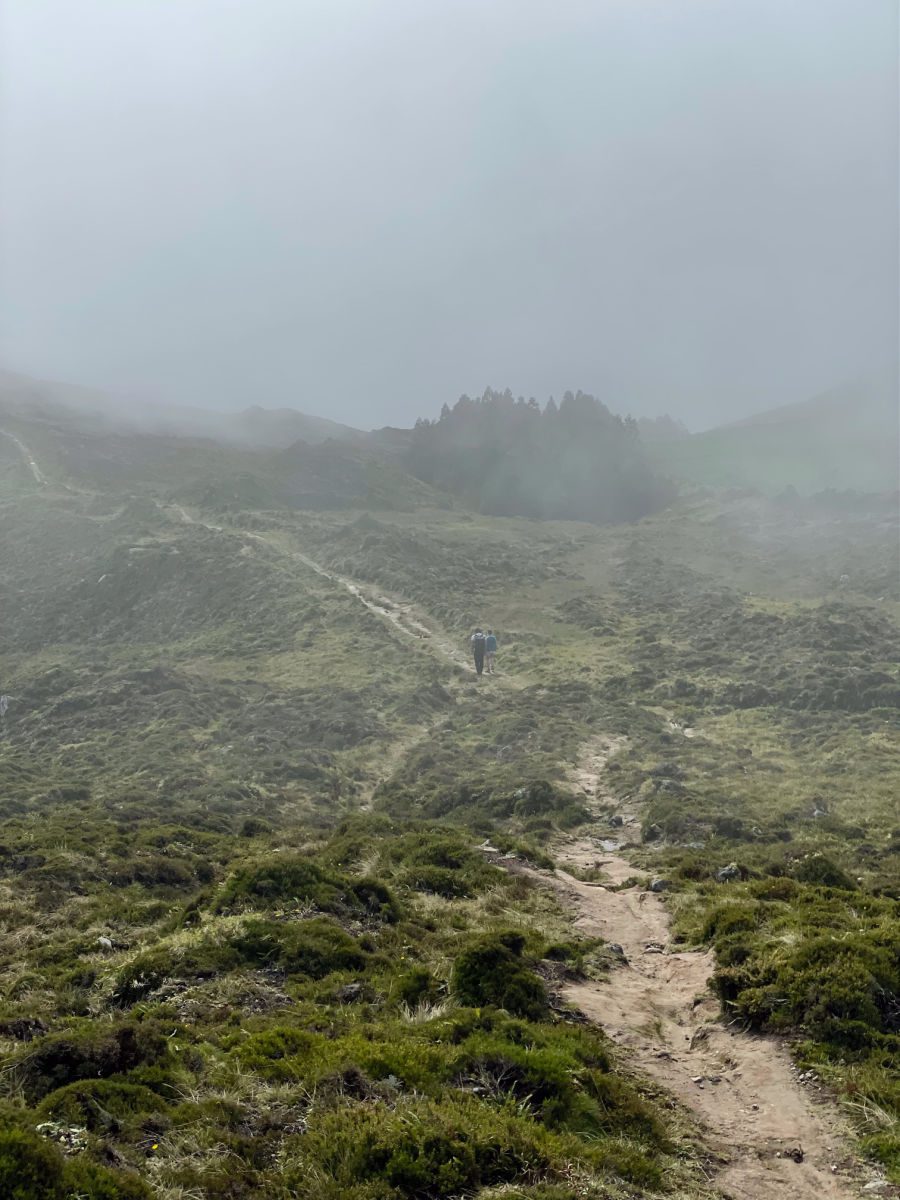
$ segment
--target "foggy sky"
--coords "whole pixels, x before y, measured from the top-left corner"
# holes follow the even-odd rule
[[[36,375],[119,391],[135,398],[213,407],[291,406],[358,425],[404,424],[487,385],[541,398],[580,387],[634,412],[673,412],[695,428],[810,395],[882,364],[897,352],[897,0],[5,0],[0,9],[0,364]]]

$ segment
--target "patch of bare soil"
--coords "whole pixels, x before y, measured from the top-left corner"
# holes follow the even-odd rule
[[[557,861],[575,868],[600,864],[611,886],[581,882],[564,869],[543,876],[573,913],[577,930],[619,945],[624,957],[606,981],[586,981],[567,984],[564,998],[605,1029],[638,1070],[665,1088],[694,1114],[719,1165],[713,1182],[723,1196],[736,1200],[839,1200],[859,1196],[866,1177],[850,1151],[843,1117],[813,1082],[801,1082],[785,1047],[776,1039],[754,1035],[722,1024],[717,1004],[706,985],[714,967],[711,952],[678,950],[670,944],[670,924],[664,896],[635,886],[611,890],[636,875],[631,863],[606,840],[580,838],[558,848]],[[621,744],[607,737],[591,745],[570,779],[580,791],[609,801],[601,778],[608,758]],[[624,839],[634,838],[626,824],[622,831]]]

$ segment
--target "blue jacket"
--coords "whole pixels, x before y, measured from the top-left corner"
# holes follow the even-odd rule
[[[489,653],[497,651],[497,639],[495,635],[490,634],[485,637],[485,650]]]

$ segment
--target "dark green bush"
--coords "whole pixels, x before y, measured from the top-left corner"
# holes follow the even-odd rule
[[[310,1159],[338,1184],[346,1186],[372,1180],[387,1186],[384,1195],[411,1200],[437,1200],[483,1187],[510,1182],[525,1175],[545,1174],[552,1168],[552,1157],[542,1139],[535,1138],[524,1121],[492,1114],[486,1107],[461,1098],[438,1105],[423,1101],[406,1104],[396,1111],[381,1107],[342,1108],[321,1115],[300,1143]],[[302,1181],[288,1178],[288,1185],[303,1188]],[[301,1189],[299,1195],[312,1197],[315,1192]]]
[[[350,890],[356,899],[367,913],[387,923],[396,923],[403,914],[402,908],[388,885],[379,879],[368,877],[351,883]]]
[[[34,1043],[13,1062],[26,1097],[32,1104],[67,1084],[82,1080],[104,1078],[127,1072],[140,1065],[161,1063],[167,1056],[168,1046],[165,1034],[153,1022],[110,1025],[94,1022],[80,1022],[64,1032],[47,1036]]]
[[[59,1152],[38,1135],[13,1127],[0,1130],[0,1195],[6,1200],[65,1200],[66,1194],[63,1177],[64,1171],[64,1162]]]
[[[540,1019],[548,1013],[548,1000],[545,986],[541,980],[528,966],[522,957],[525,941],[524,936],[514,931],[484,936],[459,954],[453,969],[452,988],[460,1003],[475,1007],[493,1005],[529,1019]]]
[[[522,1043],[515,1038],[519,1031],[513,1023],[490,1033],[476,1033],[465,1041],[456,1060],[459,1085],[474,1083],[504,1104],[509,1096],[551,1129],[566,1130],[593,1137],[603,1134],[625,1134],[661,1142],[665,1139],[661,1124],[631,1087],[607,1072],[608,1060],[596,1056],[590,1039],[546,1038],[541,1046],[529,1032]]]
[[[157,854],[138,857],[116,865],[110,873],[110,881],[114,887],[125,887],[135,883],[150,889],[159,888],[183,891],[196,886],[198,877],[192,862],[183,859],[168,857]]]
[[[738,901],[720,904],[710,910],[702,928],[702,938],[706,941],[727,937],[737,933],[755,930],[759,926],[762,910],[758,903],[751,901]]]
[[[140,955],[124,966],[117,975],[113,999],[120,1007],[129,1007],[153,993],[169,978],[193,979],[210,978],[239,966],[243,958],[233,944],[208,939],[194,943],[175,952],[167,946],[159,946]]]
[[[317,1041],[316,1035],[292,1026],[275,1026],[250,1035],[237,1046],[236,1053],[242,1064],[247,1068],[258,1072],[269,1078],[290,1078],[290,1072],[284,1074],[277,1068],[273,1071],[272,1066],[289,1059],[303,1059],[309,1057]]]
[[[438,984],[429,970],[422,966],[415,966],[396,978],[394,989],[394,996],[399,1003],[404,1003],[412,1007],[424,1002],[436,1000],[439,993]]]
[[[108,1079],[87,1079],[67,1085],[51,1093],[42,1100],[38,1110],[43,1117],[75,1126],[83,1126],[92,1132],[103,1133],[123,1122],[168,1111],[169,1104],[144,1085]]]
[[[0,1196],[5,1200],[74,1200],[77,1196],[92,1200],[151,1200],[151,1190],[137,1177],[127,1172],[110,1170],[82,1157],[65,1159],[54,1146],[39,1135],[3,1117],[4,1123],[0,1130]]]
[[[342,1106],[318,1113],[299,1142],[302,1164],[288,1169],[284,1183],[297,1200],[344,1200],[354,1196],[370,1200],[445,1200],[446,1196],[474,1194],[485,1188],[502,1187],[525,1179],[559,1185],[579,1160],[587,1167],[612,1171],[640,1187],[658,1187],[661,1176],[658,1166],[639,1151],[623,1144],[590,1144],[544,1128],[520,1114],[458,1094],[439,1103],[419,1098],[390,1107],[376,1104]],[[557,1200],[561,1193],[553,1188],[544,1194],[545,1200]],[[542,1197],[540,1188],[529,1194]]]
[[[67,1162],[64,1173],[64,1180],[66,1200],[70,1200],[74,1197],[88,1197],[92,1200],[152,1200],[152,1193],[147,1185],[135,1175],[121,1171],[113,1171],[80,1158],[76,1158]]]
[[[856,884],[844,871],[824,855],[816,854],[801,860],[797,865],[794,872],[795,877],[799,882],[847,890],[856,890]]]
[[[240,869],[226,883],[219,898],[218,907],[222,910],[241,905],[256,907],[280,907],[296,902],[311,905],[324,912],[339,912],[358,905],[347,879],[323,870],[309,858],[296,856],[292,857],[277,857],[264,863],[252,864]]]
[[[233,945],[244,961],[254,965],[277,965],[288,973],[308,976],[313,979],[320,979],[335,971],[360,971],[366,967],[368,959],[360,944],[333,921],[323,917],[288,923],[254,920],[248,923],[244,931],[233,939]]]
[[[397,882],[413,890],[439,895],[449,899],[465,898],[471,896],[473,892],[470,882],[460,870],[423,864],[411,868],[400,875]]]

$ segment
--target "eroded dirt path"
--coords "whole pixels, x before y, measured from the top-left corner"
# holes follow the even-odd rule
[[[200,526],[212,532],[223,533],[260,542],[279,553],[292,558],[347,592],[371,612],[389,624],[405,638],[426,644],[429,650],[453,665],[474,673],[474,668],[469,658],[451,638],[428,622],[410,601],[393,598],[361,584],[326,567],[304,552],[293,548],[287,548],[260,533],[236,529],[232,530],[206,521],[194,515],[178,503],[153,500],[159,511],[168,516],[174,515],[179,523]],[[37,483],[46,485],[49,481],[37,464],[31,450],[14,434],[0,427],[0,434],[14,443]],[[67,491],[83,490],[60,484]]]
[[[283,546],[276,540],[256,532],[236,529],[228,530],[205,521],[193,515],[180,504],[172,503],[165,505],[157,501],[160,511],[173,511],[181,523],[201,526],[215,533],[228,533],[238,537],[252,539],[267,546],[276,552],[296,560],[321,577],[344,590],[371,612],[389,624],[405,638],[426,643],[430,650],[454,665],[469,670],[473,669],[468,658],[449,637],[429,625],[411,602],[395,599],[357,582],[323,565],[303,551]]]
[[[717,1004],[706,986],[714,966],[711,952],[679,950],[670,946],[670,923],[664,897],[634,885],[611,891],[636,875],[635,869],[610,839],[581,838],[557,848],[557,861],[564,865],[551,876],[543,875],[573,914],[578,931],[620,945],[626,960],[612,970],[607,981],[569,983],[565,998],[598,1024],[622,1047],[633,1066],[669,1091],[696,1116],[718,1164],[714,1181],[722,1196],[738,1200],[840,1200],[860,1196],[865,1179],[851,1153],[841,1113],[810,1087],[799,1082],[786,1049],[776,1040],[722,1025]],[[597,739],[571,777],[582,792],[608,800],[602,778],[607,758],[618,747],[614,739]],[[599,865],[611,886],[581,882],[565,869]],[[624,813],[624,838],[633,838],[634,814]]]
[[[38,466],[29,448],[23,443],[19,437],[7,430],[0,429],[0,435],[5,437],[14,443],[33,478],[39,484],[44,484],[48,481]]]
[[[457,666],[473,670],[468,659],[450,639],[428,625],[412,603],[392,598],[360,584],[322,565],[303,552],[293,550],[287,552],[318,574],[343,588],[369,610],[388,622],[405,637],[427,642],[432,651]]]

